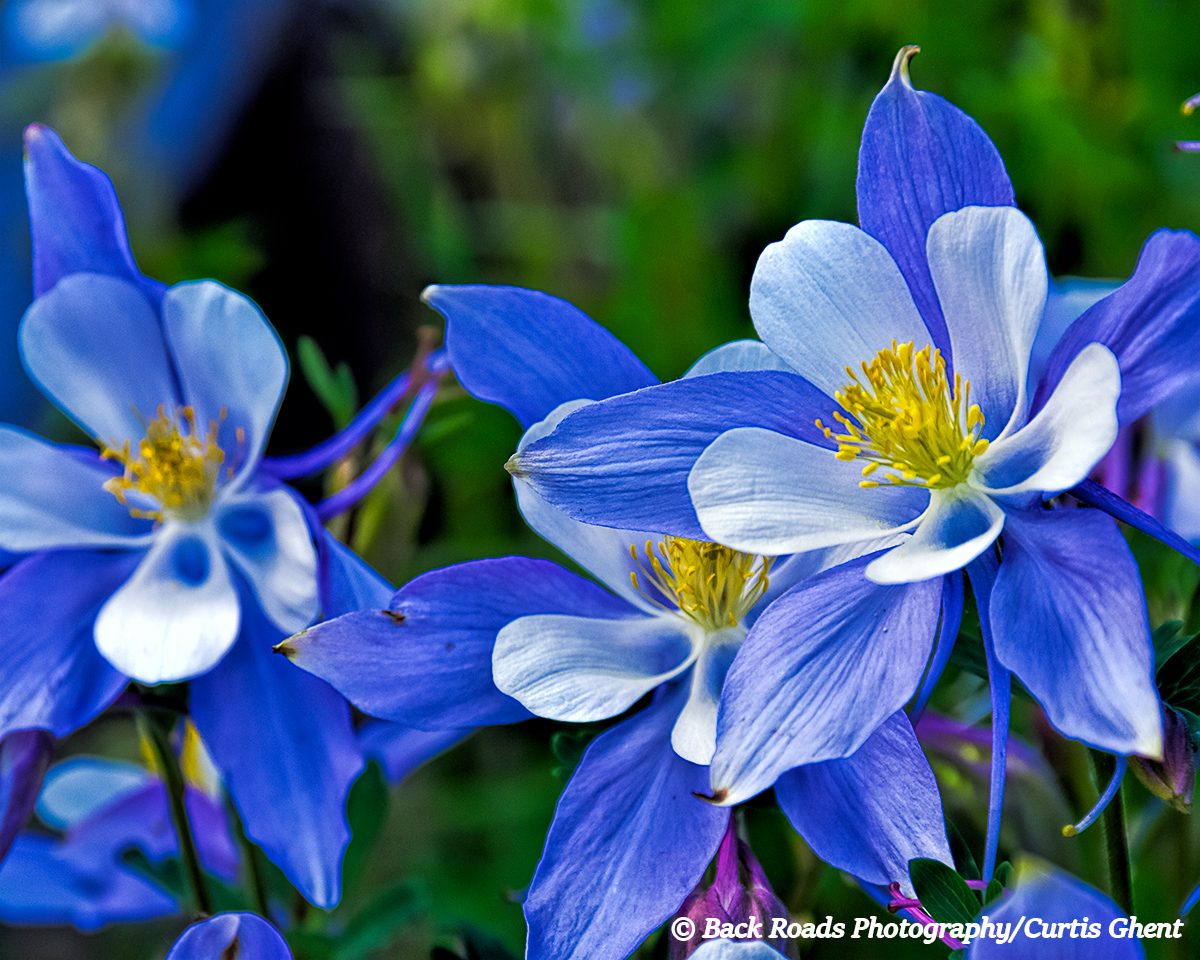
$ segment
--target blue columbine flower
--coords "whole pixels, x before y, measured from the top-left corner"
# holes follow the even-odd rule
[[[475,561],[428,573],[403,586],[386,609],[363,610],[313,627],[279,647],[296,663],[329,681],[366,713],[433,730],[517,721],[532,715],[583,722],[618,716],[653,691],[651,705],[595,738],[565,789],[525,902],[530,958],[624,957],[673,912],[699,881],[727,826],[729,813],[696,798],[709,787],[706,765],[715,746],[716,706],[726,671],[748,629],[775,594],[837,556],[812,555],[775,561],[684,538],[659,536],[652,521],[638,531],[603,528],[572,521],[518,481],[518,504],[532,527],[594,574],[609,590],[545,560],[513,557]],[[622,344],[571,305],[542,293],[504,287],[433,287],[424,296],[447,317],[447,347],[459,379],[473,395],[505,406],[527,429],[521,445],[532,443],[580,405],[654,383],[654,377]],[[936,784],[903,713],[894,713],[853,757],[786,772],[776,789],[780,804],[819,856],[877,885],[907,879],[907,862],[918,848],[949,861]],[[776,362],[759,344],[733,344],[702,358],[690,374]]]
[[[62,833],[61,837],[33,830],[19,835],[0,869],[0,919],[9,924],[70,924],[87,931],[111,923],[143,920],[178,912],[176,900],[122,860],[124,852],[134,847],[155,864],[179,853],[169,815],[166,789],[160,779],[136,764],[79,755],[51,767],[36,806],[42,824]],[[239,860],[219,802],[209,792],[185,752],[185,766],[190,780],[185,799],[201,862],[208,871],[230,883],[236,880]],[[193,732],[185,742],[196,743]]]
[[[174,944],[165,960],[219,960],[242,957],[246,960],[292,960],[292,955],[284,940],[271,924],[257,915],[248,913],[222,913],[188,927]]]
[[[130,677],[149,683],[189,678],[189,708],[248,832],[312,902],[328,907],[340,898],[340,858],[349,839],[343,803],[364,762],[344,698],[271,653],[271,646],[315,618],[387,601],[392,588],[323,530],[318,518],[351,506],[411,437],[436,387],[436,375],[420,385],[413,410],[373,472],[314,510],[280,479],[322,469],[357,444],[410,385],[403,377],[343,432],[309,454],[265,461],[262,452],[287,380],[287,358],[272,328],[251,301],[210,281],[167,287],[141,275],[131,257],[117,200],[105,174],[72,158],[53,131],[35,125],[26,132],[27,186],[33,241],[35,299],[19,330],[23,359],[33,379],[98,443],[100,450],[51,444],[14,427],[0,427],[0,545],[31,554],[0,578],[4,620],[0,628],[0,733],[37,727],[62,736],[93,718],[118,696]]]
[[[1128,937],[1129,920],[1116,903],[1096,889],[1050,865],[1031,860],[1018,862],[1014,891],[986,907],[978,921],[979,933],[966,947],[966,960],[1068,960],[1083,956],[1096,960],[1141,960],[1145,955],[1139,939]]]
[[[786,369],[717,375],[646,389],[577,411],[514,458],[511,469],[575,519],[629,527],[652,515],[674,535],[710,538],[739,549],[769,553],[808,550],[904,532],[900,545],[809,578],[776,603],[753,627],[725,683],[712,786],[730,802],[754,794],[790,766],[845,755],[914,694],[932,653],[935,677],[950,649],[934,642],[938,599],[961,592],[960,568],[970,564],[992,668],[996,730],[1007,728],[1008,670],[1018,675],[1062,733],[1113,752],[1161,755],[1162,726],[1145,605],[1135,563],[1115,523],[1098,510],[1042,510],[1042,501],[1066,489],[1162,536],[1162,528],[1085,480],[1119,429],[1187,378],[1196,349],[1200,240],[1188,232],[1159,231],[1149,239],[1132,279],[1086,311],[1060,340],[1032,397],[1027,397],[1026,373],[1048,286],[1042,248],[1029,221],[1013,207],[1012,186],[994,146],[974,121],[939,97],[912,89],[906,67],[916,48],[904,48],[867,118],[857,181],[861,227],[821,221],[802,222],[763,254],[752,283],[751,308],[758,331]],[[993,546],[1003,530],[1003,562],[997,566]],[[1003,749],[993,752],[998,776],[1003,772]]]

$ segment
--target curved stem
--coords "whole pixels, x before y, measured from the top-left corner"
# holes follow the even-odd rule
[[[1000,563],[992,552],[988,551],[972,562],[968,569],[978,608],[989,676],[992,712],[992,742],[988,821],[982,876],[986,880],[993,876],[996,865],[1005,786],[1011,693],[1011,679],[1009,671],[1000,663],[994,649],[990,618],[990,606],[991,592]]]
[[[1127,762],[1127,756],[1117,756],[1115,767],[1108,785],[1093,808],[1077,823],[1063,828],[1063,835],[1068,837],[1073,836],[1085,829],[1097,820],[1118,792],[1126,770]],[[1101,774],[1094,758],[1093,765],[1098,779]]]
[[[197,911],[204,916],[212,915],[213,909],[186,807],[185,793],[186,787],[177,756],[169,741],[168,734],[147,710],[138,709],[134,711],[138,731],[151,747],[159,773],[166,789],[171,820],[177,836],[181,862]]]

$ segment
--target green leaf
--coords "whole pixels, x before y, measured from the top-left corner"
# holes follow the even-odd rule
[[[432,409],[424,421],[417,439],[417,445],[422,446],[434,443],[457,432],[470,426],[475,420],[474,411],[460,411],[451,413],[445,416],[434,416]]]
[[[916,858],[909,861],[910,874],[917,897],[926,913],[939,923],[971,923],[980,910],[980,901],[964,879],[950,867],[938,861],[924,858]]]
[[[382,769],[377,761],[371,759],[364,771],[354,783],[347,798],[347,819],[352,835],[343,862],[343,882],[346,889],[352,889],[362,877],[387,816],[388,800],[388,789]]]
[[[950,663],[954,664],[964,670],[984,679],[988,678],[986,656],[981,635],[970,629],[962,629],[955,641],[950,657]]]
[[[499,939],[490,934],[470,926],[464,925],[455,931],[455,944],[453,949],[443,946],[435,946],[431,952],[431,960],[516,960]]]
[[[297,342],[297,358],[306,382],[330,414],[336,428],[341,431],[352,420],[357,407],[357,391],[351,371],[345,362],[339,363],[336,369],[331,369],[319,345],[311,337],[301,336]]]
[[[578,731],[558,731],[552,735],[550,745],[552,751],[559,764],[550,771],[555,778],[564,781],[568,780],[580,761],[587,746],[596,734],[590,730]]]
[[[978,865],[968,844],[952,821],[946,819],[947,834],[953,860],[957,869],[961,876],[968,880],[981,880],[981,875]]]
[[[1162,699],[1177,708],[1200,714],[1200,635],[1187,638],[1186,642],[1176,650],[1158,671],[1156,679]]]
[[[425,908],[426,899],[423,891],[409,881],[403,881],[372,900],[349,921],[333,955],[334,960],[357,960],[371,951],[387,946],[401,930],[408,926]]]
[[[120,859],[127,866],[156,884],[181,903],[190,903],[191,893],[186,882],[180,860],[176,857],[167,857],[156,863],[151,861],[142,849],[131,847],[121,851]],[[251,908],[241,890],[229,886],[208,872],[203,875],[215,911],[243,911]]]
[[[1180,620],[1173,620],[1164,623],[1154,630],[1152,636],[1152,641],[1155,654],[1155,662],[1156,670],[1160,669],[1178,650],[1194,637],[1183,632],[1184,622]]]
[[[1002,895],[1005,888],[998,880],[992,878],[989,882],[984,892],[984,904],[987,905],[994,901]]]
[[[1009,861],[1004,861],[996,867],[993,875],[993,879],[998,882],[1005,888],[1011,888],[1013,881],[1012,879],[1013,869]]]

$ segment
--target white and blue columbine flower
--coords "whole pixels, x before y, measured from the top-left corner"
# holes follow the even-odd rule
[[[322,530],[318,517],[344,508],[363,492],[363,482],[314,510],[279,479],[322,468],[357,443],[399,394],[376,400],[350,428],[310,454],[264,461],[263,450],[288,378],[287,357],[273,329],[250,300],[214,282],[187,283],[168,288],[141,275],[132,261],[116,196],[105,174],[72,158],[54,132],[34,125],[26,134],[26,176],[33,242],[35,299],[19,332],[22,357],[31,378],[100,446],[95,449],[52,444],[15,427],[0,426],[0,547],[26,555],[0,579],[0,733],[41,728],[61,737],[97,716],[132,679],[148,684],[189,679],[188,706],[248,832],[312,902],[328,907],[340,898],[340,860],[349,838],[343,804],[364,760],[344,698],[272,653],[271,646],[315,619],[390,598],[392,588]],[[391,449],[401,449],[424,407],[408,419]],[[420,388],[427,405],[434,383]]]
[[[987,869],[994,861],[1010,671],[1016,674],[1062,733],[1118,754],[1161,755],[1163,732],[1145,604],[1135,562],[1116,524],[1100,510],[1043,509],[1043,502],[1065,490],[1163,536],[1152,521],[1084,479],[1118,431],[1186,377],[1199,334],[1195,282],[1200,243],[1191,233],[1160,231],[1149,238],[1133,278],[1083,313],[1060,340],[1031,399],[1025,378],[1048,287],[1042,247],[1031,224],[1013,205],[1013,190],[995,147],[975,122],[940,97],[912,89],[906,65],[916,48],[904,48],[866,119],[857,184],[861,227],[825,221],[804,221],[764,252],[753,278],[750,307],[759,335],[777,358],[775,371],[719,373],[640,390],[576,411],[514,458],[509,468],[572,518],[626,528],[653,520],[675,536],[710,539],[750,553],[786,554],[900,535],[900,544],[804,580],[755,623],[731,668],[723,691],[712,775],[714,793],[728,803],[753,795],[790,767],[846,755],[915,694],[922,677],[936,677],[949,652],[932,629],[941,597],[961,595],[963,566],[971,572],[992,670],[997,746]],[[943,606],[956,627],[961,605]]]
[[[605,589],[549,561],[520,557],[479,560],[427,573],[402,587],[386,609],[365,610],[319,624],[279,647],[297,664],[327,679],[364,712],[433,730],[517,721],[532,714],[564,721],[597,721],[619,716],[653,691],[651,704],[593,740],[564,792],[525,902],[529,960],[625,957],[676,909],[698,882],[722,839],[729,813],[694,796],[708,789],[707,766],[715,746],[717,704],[726,672],[749,628],[774,595],[832,558],[816,555],[776,561],[710,543],[640,531],[604,528],[572,521],[518,481],[518,503],[530,526],[598,577]],[[425,298],[447,317],[447,345],[457,376],[470,393],[508,408],[527,430],[521,446],[534,442],[579,405],[657,383],[654,377],[622,344],[571,305],[541,293],[504,287],[433,287]],[[903,712],[894,712],[851,758],[784,772],[775,789],[782,807],[819,856],[871,883],[908,882],[907,859],[923,854],[950,862],[936,784]],[[713,352],[691,374],[762,361],[762,348],[738,345]]]

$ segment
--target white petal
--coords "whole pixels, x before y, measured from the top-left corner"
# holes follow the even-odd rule
[[[162,305],[162,327],[175,358],[185,400],[194,407],[200,428],[228,413],[220,432],[220,443],[227,456],[226,463],[237,469],[240,477],[248,477],[261,456],[288,379],[287,356],[276,332],[252,301],[214,281],[198,281],[176,285],[166,292]],[[239,455],[237,435],[239,429],[245,431]]]
[[[520,478],[513,478],[514,488],[522,515],[531,528],[590,572],[621,597],[648,613],[657,613],[659,609],[631,584],[630,573],[641,570],[630,555],[630,547],[634,546],[641,555],[648,540],[657,543],[662,537],[658,533],[611,528],[584,523],[568,517],[538,494],[528,482]],[[594,401],[578,400],[561,404],[542,421],[530,427],[519,443],[518,450],[550,433],[566,415]]]
[[[309,625],[317,616],[319,604],[316,575],[317,557],[307,523],[299,506],[285,490],[278,488],[265,493],[229,494],[221,497],[214,509],[214,521],[225,551],[249,581],[264,612],[285,634],[293,634]]]
[[[1031,350],[1046,301],[1048,278],[1043,249],[1032,223],[1015,207],[967,207],[939,217],[930,227],[926,243],[930,270],[950,335],[954,371],[970,382],[970,401],[979,405],[987,419],[983,434],[992,439],[1024,417],[1026,380]]]
[[[732,662],[747,633],[745,626],[738,626],[708,634],[689,677],[690,688],[688,699],[672,730],[671,743],[675,752],[684,759],[700,765],[709,765],[715,750],[718,705],[725,677]]]
[[[727,343],[712,350],[704,355],[684,374],[684,378],[699,376],[722,372],[745,371],[776,370],[795,372],[792,367],[760,341],[750,340],[740,340]]]
[[[855,226],[839,222],[812,220],[795,225],[782,240],[767,247],[757,263],[751,285],[750,311],[761,339],[808,381],[831,396],[847,382],[846,367],[857,370],[895,339],[902,343],[912,341],[919,350],[931,340],[897,265],[882,244]]]
[[[239,602],[211,522],[196,524],[167,523],[159,531],[151,548],[132,576],[102,607],[94,627],[98,651],[117,669],[136,680],[151,684],[184,679],[207,671],[223,657],[237,637],[240,621]]]
[[[700,630],[671,615],[612,620],[560,615],[536,615],[519,618],[505,626],[497,636],[493,653],[493,673],[496,686],[535,714],[557,720],[580,722],[598,720],[618,715],[659,684],[671,678],[689,665],[694,642],[701,641]]]
[[[882,537],[913,526],[929,500],[926,490],[909,487],[860,488],[861,466],[837,460],[832,451],[762,428],[739,428],[722,433],[701,455],[688,477],[688,489],[701,526],[713,540],[743,551],[775,556]]]
[[[1121,388],[1120,366],[1111,351],[1101,343],[1090,343],[1073,360],[1045,405],[1032,420],[1014,433],[995,442],[975,460],[970,484],[992,494],[1013,494],[1029,492],[1056,493],[1080,483],[1115,442],[1119,425],[1116,410]]]
[[[926,580],[958,570],[977,557],[993,543],[1003,527],[1004,511],[987,496],[960,485],[953,488],[933,491],[929,507],[910,538],[868,565],[864,573],[869,580],[882,584],[899,584]]]

